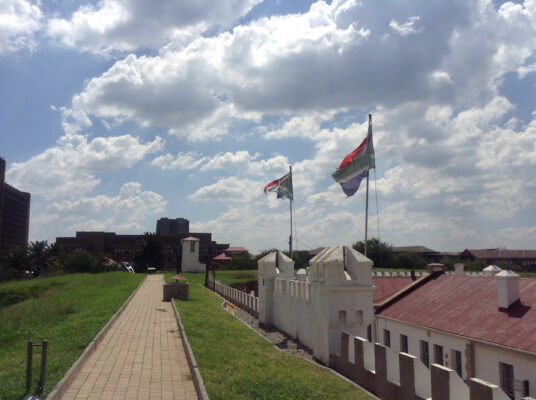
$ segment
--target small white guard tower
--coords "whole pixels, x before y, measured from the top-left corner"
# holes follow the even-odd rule
[[[193,237],[188,237],[181,240],[182,247],[182,261],[181,268],[183,272],[206,272],[206,265],[199,262],[199,251],[200,239]]]

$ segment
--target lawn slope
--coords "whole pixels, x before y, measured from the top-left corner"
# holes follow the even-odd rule
[[[247,399],[370,399],[368,395],[322,368],[314,365],[289,354],[278,350],[220,307],[223,300],[200,285],[204,278],[201,274],[185,274],[190,282],[190,301],[176,301],[187,335],[211,400],[224,399],[234,400]]]
[[[88,344],[124,302],[145,276],[128,274],[123,272],[111,272],[98,274],[72,274],[48,278],[4,283],[0,284],[0,392],[0,400],[19,400],[25,395],[27,340],[40,344],[43,339],[48,340],[48,349],[46,383],[43,398],[50,392],[80,355]],[[41,354],[40,348],[34,348],[34,383],[32,393],[36,392]]]

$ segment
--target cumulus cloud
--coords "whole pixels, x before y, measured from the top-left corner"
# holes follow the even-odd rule
[[[200,171],[223,170],[233,173],[249,174],[265,176],[282,173],[288,168],[289,162],[287,157],[279,155],[266,159],[259,159],[263,155],[259,153],[251,154],[246,149],[234,152],[221,152],[211,156],[201,156],[195,152],[189,152],[185,153],[179,152],[175,157],[169,153],[158,157],[152,161],[152,165],[158,166],[164,170],[190,170],[199,168]]]
[[[111,231],[123,233],[138,233],[144,229],[144,224],[147,217],[157,215],[165,210],[167,202],[161,195],[151,191],[143,191],[140,182],[127,182],[121,186],[118,194],[114,196],[100,195],[51,202],[46,208],[46,212],[36,216],[32,220],[38,232],[44,237],[49,237],[53,235],[71,234],[76,231]]]
[[[190,151],[185,153],[180,151],[175,157],[169,153],[164,155],[156,157],[151,163],[152,165],[160,167],[163,170],[190,170],[198,168],[200,164],[204,162],[206,158],[204,157],[198,158],[198,153]]]
[[[389,24],[389,25],[394,32],[399,35],[403,36],[407,36],[407,35],[419,33],[423,31],[423,28],[417,28],[416,25],[421,18],[418,16],[411,16],[406,23],[400,24],[393,18]]]
[[[446,51],[448,30],[439,38],[433,35],[417,50],[410,51],[403,59],[392,48],[399,45],[398,41],[383,41],[361,26],[358,19],[341,24],[341,13],[348,12],[343,3],[335,2],[331,5],[319,1],[306,13],[259,19],[212,37],[199,37],[180,49],[168,48],[156,56],[129,56],[113,65],[107,72],[89,81],[81,92],[73,98],[72,107],[106,119],[127,118],[143,125],[165,126],[172,133],[191,140],[205,140],[226,134],[232,120],[237,118],[257,120],[264,113],[335,110],[342,107],[367,105],[377,101],[393,101],[427,95],[430,84],[426,75],[427,70],[435,71],[441,55],[438,50]]]
[[[247,203],[255,198],[260,198],[262,194],[262,182],[257,181],[253,181],[249,179],[242,179],[235,177],[219,179],[216,183],[200,188],[192,194],[187,197],[191,200],[198,201],[233,202]]]
[[[0,56],[6,53],[24,49],[35,50],[37,43],[34,37],[36,32],[41,29],[43,15],[39,7],[39,2],[24,0],[5,0],[0,3]]]
[[[68,18],[55,17],[48,20],[47,34],[65,45],[79,50],[102,54],[131,51],[139,48],[146,49],[158,49],[171,41],[183,43],[210,29],[223,29],[240,17],[246,14],[260,0],[234,0],[222,2],[202,1],[188,2],[180,2],[165,0],[150,3],[131,0],[102,0],[95,6],[90,4],[82,5]]]
[[[104,138],[100,137],[89,140],[87,136],[72,134],[67,134],[59,139],[55,147],[50,148],[23,163],[13,163],[6,176],[17,188],[51,199],[66,197],[77,197],[92,190],[101,182],[96,175],[103,172],[125,168],[129,168],[147,155],[160,150],[163,145],[163,140],[157,136],[153,141],[144,143],[138,138],[128,135]]]

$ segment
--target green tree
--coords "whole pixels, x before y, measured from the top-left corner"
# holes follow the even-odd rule
[[[2,258],[2,263],[0,266],[0,281],[20,279],[27,276],[25,272],[29,267],[28,247],[24,246],[12,246],[7,251]]]
[[[105,257],[101,254],[93,254],[89,252],[85,251],[74,251],[65,255],[62,260],[62,264],[67,272],[74,273],[82,273],[87,272],[94,273],[103,272],[107,270],[107,268],[104,264]]]
[[[397,255],[393,257],[393,261],[394,265],[391,267],[395,268],[420,269],[424,269],[430,261],[425,259],[421,254],[417,253],[407,252],[397,254]]]
[[[392,246],[375,238],[367,239],[367,257],[374,262],[374,267],[381,268],[390,268],[394,267],[393,263],[394,259],[392,251]],[[360,253],[364,254],[364,249],[365,241],[356,241],[352,247]]]
[[[29,253],[30,267],[33,272],[34,276],[46,275],[48,273],[50,266],[52,262],[50,254],[50,247],[45,239],[44,241],[38,241],[30,242],[28,249]]]
[[[257,262],[264,257],[269,254],[273,252],[279,251],[279,250],[275,248],[270,248],[272,249],[267,249],[263,250],[258,254],[255,257],[255,261]]]
[[[257,263],[255,258],[253,258],[248,254],[241,254],[239,255],[233,256],[231,262],[228,264],[223,266],[222,269],[239,270],[252,270],[257,268]]]
[[[146,272],[148,267],[161,268],[164,260],[163,245],[160,236],[155,233],[145,232],[142,236],[135,253],[135,264],[136,272]]]

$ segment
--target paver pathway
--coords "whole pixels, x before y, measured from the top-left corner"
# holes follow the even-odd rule
[[[62,399],[163,399],[197,399],[197,396],[171,304],[162,300],[162,289],[164,282],[162,275],[149,275],[123,312],[105,335],[103,339],[75,377],[65,393]]]

